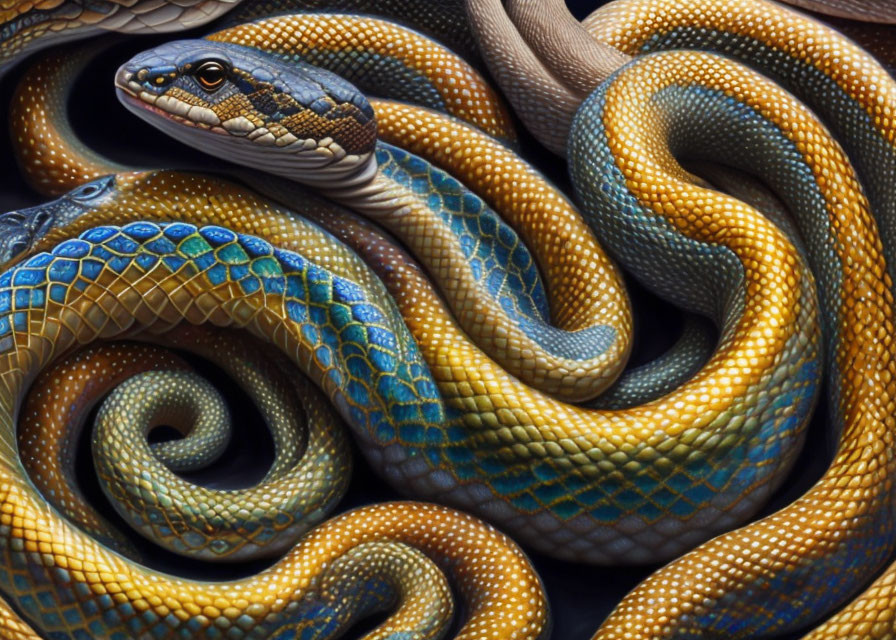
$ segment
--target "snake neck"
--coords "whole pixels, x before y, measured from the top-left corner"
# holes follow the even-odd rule
[[[294,171],[281,174],[291,180],[315,189],[329,200],[345,206],[372,219],[385,222],[411,208],[423,206],[413,192],[405,188],[392,177],[386,175],[382,168],[379,155],[389,152],[385,145],[378,142],[374,153],[355,171],[330,180],[324,175]]]
[[[302,172],[297,176],[286,176],[302,184],[316,189],[334,201],[349,204],[356,200],[362,201],[372,186],[378,184],[381,175],[375,154],[371,154],[358,162],[341,166],[336,164],[311,172]]]

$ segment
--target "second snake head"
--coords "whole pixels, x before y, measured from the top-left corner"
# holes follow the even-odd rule
[[[28,253],[34,245],[52,231],[71,223],[87,211],[112,197],[116,189],[115,176],[105,176],[84,184],[57,199],[34,207],[7,212],[0,215],[0,269],[4,269]]]

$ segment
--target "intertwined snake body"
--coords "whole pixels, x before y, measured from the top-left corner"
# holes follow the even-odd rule
[[[840,448],[828,473],[804,498],[765,520],[714,540],[658,572],[629,595],[597,635],[601,637],[661,637],[692,634],[752,636],[801,626],[823,609],[835,606],[864,583],[852,578],[873,574],[886,560],[893,547],[892,500],[892,292],[894,135],[891,113],[896,100],[893,81],[868,55],[823,25],[769,3],[738,2],[717,6],[709,2],[615,2],[585,21],[593,36],[630,54],[686,46],[717,51],[768,71],[813,103],[850,153],[862,184],[857,200],[848,205],[842,180],[851,166],[837,145],[819,144],[826,130],[811,121],[801,108],[787,106],[787,95],[724,59],[690,52],[650,55],[617,74],[582,104],[572,125],[568,148],[577,187],[590,215],[607,216],[610,201],[698,234],[722,232],[717,243],[744,245],[744,233],[717,227],[703,211],[710,201],[691,185],[672,157],[710,158],[740,167],[753,157],[752,172],[773,162],[769,145],[809,160],[810,174],[779,181],[778,192],[787,199],[817,179],[820,188],[835,195],[825,212],[804,229],[820,286],[832,372],[835,429],[840,431]],[[886,587],[875,587],[815,634],[820,637],[889,637],[891,600]],[[562,80],[561,94],[574,96],[577,78],[558,65],[564,53],[532,43],[540,64]],[[521,34],[551,27],[537,19],[521,29]],[[631,122],[652,123],[645,137]],[[695,212],[687,223],[675,217],[683,211]],[[799,217],[811,207],[792,207]],[[517,15],[526,14],[524,3],[518,3]],[[733,144],[735,130],[743,137]]]
[[[525,389],[490,364],[421,292],[430,289],[414,266],[391,245],[358,223],[342,229],[325,212],[319,216],[377,266],[420,347],[454,425],[469,430],[446,448],[441,434],[424,430],[423,466],[407,467],[397,476],[418,490],[454,499],[466,489],[470,503],[506,524],[536,523],[542,530],[522,535],[565,554],[649,557],[664,529],[672,540],[659,553],[670,553],[750,512],[783,475],[793,454],[781,454],[782,441],[798,442],[814,393],[818,365],[812,279],[789,239],[754,210],[697,184],[674,160],[675,154],[741,156],[765,163],[766,178],[800,216],[821,290],[828,351],[835,367],[835,411],[843,432],[838,458],[826,478],[803,501],[749,529],[714,540],[637,589],[601,632],[608,637],[644,637],[702,633],[750,635],[803,625],[854,592],[868,572],[881,565],[891,547],[892,331],[892,292],[885,259],[891,253],[888,181],[891,177],[890,80],[881,69],[824,29],[762,4],[736,12],[743,22],[726,22],[726,11],[689,13],[684,4],[668,3],[667,22],[638,4],[621,5],[620,14],[648,28],[645,40],[659,46],[664,25],[697,21],[702,27],[671,27],[668,42],[712,37],[711,18],[729,53],[750,50],[778,33],[797,33],[795,48],[770,56],[783,76],[806,43],[825,42],[844,69],[851,60],[876,79],[873,93],[844,77],[829,117],[864,135],[860,151],[871,150],[858,164],[870,205],[839,147],[807,112],[757,75],[706,54],[680,53],[649,57],[618,74],[580,108],[568,147],[577,191],[602,234],[630,268],[682,304],[715,317],[721,326],[721,346],[698,376],[671,395],[627,411],[609,414],[579,412]],[[189,123],[215,127],[213,101],[185,79],[208,58],[173,59],[171,46],[135,60],[119,84],[159,110],[157,87],[175,86],[194,99],[195,119],[167,93],[168,112]],[[108,242],[140,244],[107,277],[118,283],[147,240],[173,233],[213,247],[224,231],[147,225],[91,232],[31,266],[37,272],[74,252],[109,251]],[[249,66],[202,41],[191,46],[228,68],[268,82],[272,66]],[[837,77],[803,67],[809,91],[838,91]],[[269,113],[243,104],[238,116],[271,132]],[[716,135],[712,148],[698,137],[692,118],[696,112]],[[324,386],[350,421],[368,419],[340,404],[340,386]],[[380,168],[394,162],[419,167],[396,151],[377,157]],[[272,166],[293,172],[298,164],[283,152]],[[818,563],[842,569],[832,587]],[[43,300],[30,300],[29,313],[41,319]],[[397,438],[402,448],[412,441],[413,423]],[[292,92],[271,82],[280,105]],[[733,135],[736,129],[748,137],[746,152]],[[882,244],[870,212],[882,220]],[[279,123],[292,138],[305,131]],[[251,245],[254,241],[233,235],[227,241]]]
[[[738,266],[719,287],[733,296],[714,307],[695,307],[715,318],[723,328],[722,347],[701,374],[665,398],[621,412],[587,411],[560,403],[516,382],[460,337],[431,329],[433,314],[416,304],[404,308],[405,321],[418,329],[417,338],[457,426],[448,442],[437,436],[405,444],[423,448],[429,468],[399,470],[399,483],[417,483],[418,491],[486,513],[537,546],[558,555],[606,562],[624,557],[638,562],[673,555],[718,527],[723,529],[755,508],[788,467],[814,397],[817,367],[815,311],[811,278],[804,277],[801,261],[782,234],[760,233],[756,244],[773,267],[757,277],[800,282],[791,299],[777,300],[779,286],[754,291],[755,298],[743,299]],[[347,161],[357,163],[355,148],[333,159],[303,141],[315,139],[314,124],[290,116],[292,105],[317,99],[323,76],[307,79],[253,51],[203,41],[170,43],[137,57],[122,68],[116,81],[127,104],[165,130],[199,146],[207,146],[240,161],[317,185],[340,172],[349,178],[323,185],[325,192],[396,229],[394,218],[414,227],[400,236],[408,244],[433,242],[434,232],[425,230],[390,184],[413,185],[413,191],[426,190],[429,203],[441,198],[440,215],[464,218],[470,210],[480,226],[474,240],[458,236],[462,259],[474,259],[463,247],[485,245],[493,236],[510,249],[517,245],[509,229],[488,225],[490,215],[467,196],[457,199],[458,187],[421,163],[385,146],[377,150],[375,175],[365,166],[353,175],[340,167]],[[573,388],[576,371],[548,361],[543,353],[521,361]],[[576,360],[587,358],[589,337],[604,353],[612,343],[581,328],[576,334]],[[201,72],[209,63],[224,66],[227,74],[219,86],[203,89]],[[529,332],[545,354],[560,353],[551,334]],[[270,115],[256,99],[262,92],[281,107]],[[284,144],[263,141],[269,130],[295,141]],[[789,310],[780,317],[749,310],[764,306]],[[678,287],[684,295],[706,300],[706,293]],[[572,280],[583,293],[587,271]],[[331,110],[341,106],[334,87]],[[478,134],[468,130],[463,136],[472,143]],[[275,32],[275,19],[260,24]],[[232,104],[243,105],[232,120]],[[502,292],[496,301],[510,309]],[[515,278],[511,270],[500,282]],[[429,269],[438,274],[438,261]]]
[[[9,574],[8,596],[42,631],[82,629],[98,637],[129,633],[138,637],[207,634],[236,625],[246,637],[263,637],[320,624],[319,634],[333,634],[370,608],[388,605],[397,589],[412,586],[399,574],[418,571],[414,553],[391,543],[410,542],[436,559],[445,560],[473,608],[467,633],[474,637],[503,620],[517,637],[539,636],[546,627],[538,580],[520,552],[499,535],[468,518],[437,508],[410,504],[362,510],[325,526],[316,542],[307,538],[271,569],[251,579],[216,585],[174,579],[145,569],[100,546],[53,513],[27,483],[9,487],[4,503],[17,506],[9,521],[26,525],[27,532],[14,526],[8,535],[34,541],[35,546],[6,545],[5,568],[20,567],[32,577],[26,581]],[[365,394],[340,376],[360,372],[352,362],[362,353],[344,344],[331,352],[335,369],[308,372],[333,393],[336,406],[352,405],[359,399],[386,403],[369,415],[382,415],[384,430],[419,421],[418,412],[440,411],[440,404],[420,365],[416,347],[384,295],[368,295],[359,283],[381,288],[348,253],[326,258],[339,274],[360,273],[352,279],[325,270],[297,254],[221,228],[136,223],[123,229],[100,227],[80,239],[59,245],[57,254],[41,254],[7,273],[12,301],[17,273],[44,274],[45,284],[31,282],[28,291],[46,290],[48,294],[29,298],[38,306],[28,312],[33,326],[57,327],[41,334],[55,339],[36,342],[9,323],[10,339],[33,345],[39,357],[22,353],[22,365],[36,368],[75,339],[89,340],[92,334],[112,336],[139,326],[158,331],[183,319],[238,326],[277,338],[277,346],[303,367],[330,347],[339,333],[377,336],[379,355],[372,358],[398,375],[379,380],[380,395]],[[106,268],[71,271],[80,251],[116,254],[117,274]],[[277,328],[279,312],[263,310],[285,308],[306,320],[285,332]],[[165,175],[137,175],[130,193],[165,185]],[[296,219],[291,242],[298,245],[323,231]],[[76,278],[64,306],[50,293],[59,278]],[[114,281],[135,276],[134,268],[145,272],[130,297],[114,285]],[[8,384],[25,383],[33,373],[11,365]],[[220,198],[230,192],[239,200],[239,191],[220,182],[214,185]],[[465,558],[458,551],[473,545],[488,552]],[[440,634],[446,610],[441,613],[427,634]],[[70,614],[61,617],[52,601],[69,602]],[[42,584],[40,601],[31,597],[30,579]],[[203,285],[217,282],[218,292],[196,296]],[[197,207],[204,209],[202,180],[197,178]],[[411,619],[393,619],[397,628],[420,626]],[[244,288],[222,274],[243,272]],[[263,207],[255,212],[259,226],[270,222]],[[338,289],[341,301],[333,308],[325,299]],[[419,589],[432,589],[431,578],[419,578]],[[340,575],[354,576],[357,586],[335,577]],[[267,605],[251,594],[268,593]],[[423,612],[434,609],[411,598]],[[332,562],[334,575],[322,570]],[[387,300],[384,312],[375,301]],[[332,311],[336,325],[327,322]]]

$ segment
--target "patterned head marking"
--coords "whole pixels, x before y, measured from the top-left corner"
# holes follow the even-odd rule
[[[201,149],[233,161],[308,182],[321,182],[320,173],[326,176],[325,182],[335,184],[371,161],[376,138],[376,124],[372,108],[364,96],[354,86],[332,73],[301,63],[288,63],[251,48],[202,40],[186,40],[169,43],[138,55],[120,68],[115,79],[119,96],[125,106],[167,133]]]

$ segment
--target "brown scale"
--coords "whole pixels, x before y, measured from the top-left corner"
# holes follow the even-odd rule
[[[170,96],[184,103],[194,106],[205,106],[205,101],[200,97],[190,92],[177,87],[172,87],[167,90]]]
[[[339,105],[333,110],[340,112],[338,116],[332,117],[329,113],[322,116],[310,110],[306,109],[280,120],[277,124],[283,126],[291,133],[300,139],[310,138],[317,140],[329,137],[336,141],[348,154],[365,153],[369,151],[376,139],[377,128],[375,119],[369,119],[366,123],[360,124],[357,118],[357,109],[351,105]]]
[[[276,111],[281,112],[287,111],[291,112],[298,111],[304,107],[296,101],[291,95],[284,93],[277,93],[275,92],[273,96],[273,100],[276,107]]]
[[[263,124],[263,119],[256,115],[247,97],[241,93],[236,93],[227,97],[210,107],[223,122],[239,116],[245,117],[249,120],[257,127]],[[196,96],[183,92],[179,92],[176,97],[181,100],[180,93],[184,93],[190,96],[190,99],[196,101],[195,104],[200,104]]]
[[[274,114],[277,110],[276,92],[273,86],[265,83],[255,83],[255,91],[245,93],[246,96],[253,108],[265,115]]]

